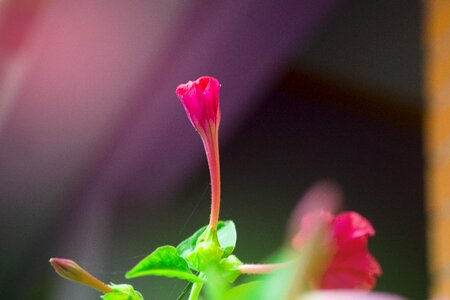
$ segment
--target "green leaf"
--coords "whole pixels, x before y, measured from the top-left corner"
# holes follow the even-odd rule
[[[143,296],[130,285],[126,284],[114,285],[116,284],[112,284],[108,285],[113,289],[113,292],[107,293],[100,297],[104,300],[144,300]]]
[[[202,234],[206,230],[207,226],[204,226],[198,230],[192,235],[188,238],[180,243],[176,248],[178,252],[178,253],[181,257],[185,258],[191,253],[194,251],[197,244],[197,241]]]
[[[235,247],[237,238],[236,230],[235,225],[233,221],[229,220],[230,221],[219,221],[218,223],[217,230],[218,240],[221,248],[224,252],[222,256],[223,258],[231,254]],[[177,247],[177,251],[181,257],[185,258],[194,251],[197,244],[199,237],[204,233],[208,226],[204,226],[198,230],[192,235],[188,238],[180,243]]]
[[[222,298],[224,300],[260,300],[257,295],[259,290],[260,290],[264,287],[265,283],[266,282],[260,281],[254,281],[247,283],[236,286],[228,290]]]
[[[189,268],[187,262],[178,253],[176,248],[171,246],[163,246],[158,248],[152,253],[141,261],[131,270],[124,276],[127,278],[132,278],[150,275],[162,276],[187,280],[191,282],[202,282],[201,279],[194,275]]]
[[[218,223],[217,231],[218,237],[219,242],[221,247],[224,251],[224,253],[222,257],[226,257],[230,255],[233,251],[235,247],[237,239],[236,227],[235,226],[234,222],[230,220],[226,221],[222,221]]]

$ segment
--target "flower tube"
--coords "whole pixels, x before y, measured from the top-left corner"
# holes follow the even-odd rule
[[[217,79],[207,76],[203,76],[194,81],[190,81],[184,84],[180,84],[176,89],[176,93],[183,105],[189,119],[192,124],[201,137],[205,150],[209,168],[211,180],[211,203],[210,226],[216,230],[219,217],[220,203],[220,170],[218,140],[218,132],[221,116],[219,102],[220,85]]]

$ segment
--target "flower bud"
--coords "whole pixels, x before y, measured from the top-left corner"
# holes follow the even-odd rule
[[[218,128],[220,121],[219,93],[220,89],[220,85],[217,79],[213,78],[214,77],[203,76],[194,81],[190,81],[184,84],[180,84],[176,89],[176,93],[183,105],[186,111],[188,117],[194,127],[200,134],[205,133],[206,135],[210,134],[211,129]]]
[[[217,79],[207,76],[203,76],[194,81],[190,81],[184,84],[180,84],[176,89],[176,93],[182,103],[190,121],[201,137],[207,157],[211,180],[211,204],[210,225],[215,229],[218,225],[220,206],[220,168],[219,157],[218,130],[221,116],[219,102],[219,97],[220,85]]]
[[[60,258],[51,258],[50,261],[51,266],[53,267],[57,274],[66,279],[74,281],[80,283],[98,290],[104,293],[109,293],[113,291],[111,287],[102,282],[90,274],[76,263],[72,260]]]

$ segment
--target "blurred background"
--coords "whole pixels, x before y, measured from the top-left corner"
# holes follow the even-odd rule
[[[343,210],[357,210],[373,223],[378,235],[369,241],[369,247],[382,266],[384,273],[377,283],[377,290],[392,292],[414,299],[425,299],[429,293],[426,249],[424,129],[426,67],[423,48],[433,46],[433,39],[423,40],[426,4],[440,1],[381,0],[377,1],[343,0],[232,1],[118,0],[73,1],[69,0],[5,0],[0,2],[0,292],[1,299],[98,299],[98,293],[59,278],[47,263],[50,257],[70,257],[105,282],[125,283],[123,274],[159,245],[177,243],[208,222],[210,198],[208,170],[200,138],[193,130],[174,91],[177,85],[204,75],[216,76],[222,84],[221,97],[222,118],[220,136],[222,175],[222,200],[221,219],[234,219],[238,230],[237,256],[246,262],[259,262],[282,245],[290,212],[305,191],[318,180],[331,179],[341,186],[344,196]],[[176,299],[185,284],[172,279],[147,277],[130,281],[150,299]]]

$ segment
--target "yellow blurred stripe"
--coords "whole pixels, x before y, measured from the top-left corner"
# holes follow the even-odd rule
[[[450,1],[446,0],[435,0],[433,1],[429,0],[427,7],[427,32],[426,30],[427,38],[426,43],[433,43],[440,39],[450,28]]]
[[[427,166],[426,180],[427,188],[427,201],[429,225],[428,230],[429,256],[431,281],[430,286],[431,297],[450,297],[450,0],[426,0],[425,5],[425,28],[424,33],[425,67],[424,72],[426,102],[425,135]]]

